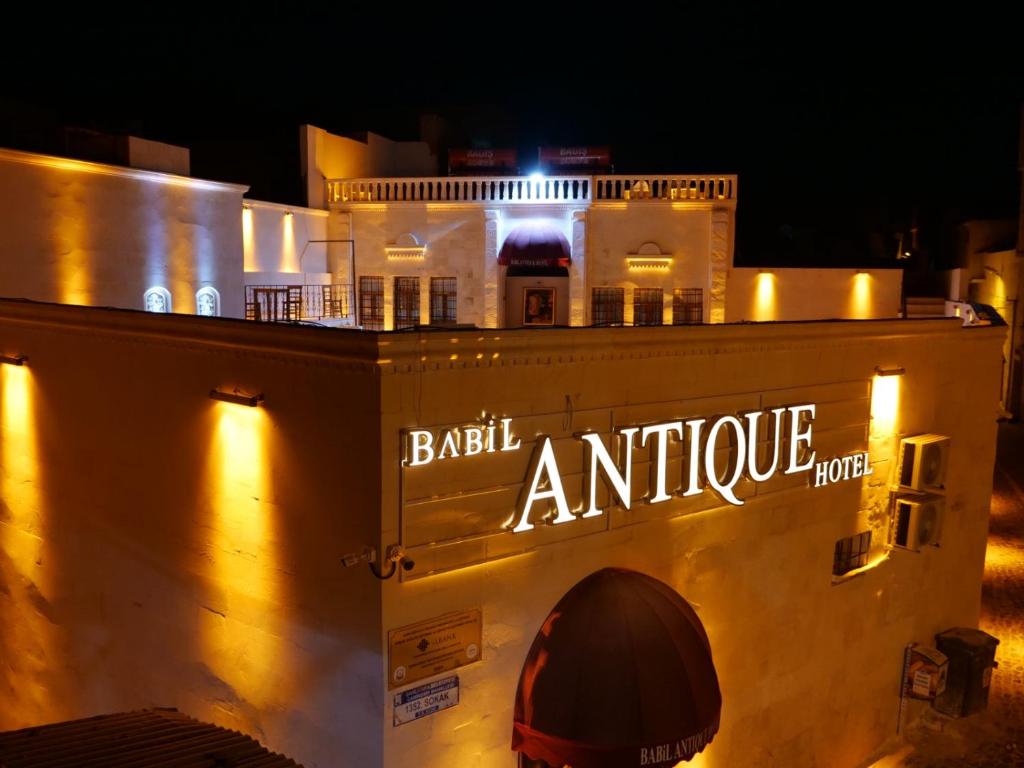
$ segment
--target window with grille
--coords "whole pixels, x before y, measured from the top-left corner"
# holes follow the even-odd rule
[[[378,276],[370,277],[364,276],[359,278],[359,323],[365,330],[384,330],[384,278]]]
[[[703,324],[703,291],[699,287],[689,289],[675,289],[673,293],[673,325],[688,324]]]
[[[867,531],[856,535],[838,540],[835,545],[833,568],[833,575],[839,576],[866,565],[871,542],[871,532]]]
[[[456,278],[431,278],[430,287],[430,324],[435,325],[454,325],[457,321],[457,285]]]
[[[663,321],[663,292],[661,288],[635,288],[633,297],[634,317],[633,325],[638,326],[644,326],[661,325]]]
[[[622,325],[624,313],[624,288],[592,288],[591,323],[596,326]]]
[[[396,277],[394,285],[394,329],[399,330],[414,327],[420,323],[420,308],[419,277]]]

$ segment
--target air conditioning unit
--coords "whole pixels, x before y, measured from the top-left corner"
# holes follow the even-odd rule
[[[941,497],[925,495],[915,497],[900,495],[895,497],[890,536],[890,543],[896,546],[917,551],[926,545],[938,545],[945,504],[945,499]]]
[[[896,483],[900,488],[923,492],[944,493],[947,462],[950,441],[948,437],[934,434],[923,434],[902,439],[900,444],[899,459],[896,470]]]

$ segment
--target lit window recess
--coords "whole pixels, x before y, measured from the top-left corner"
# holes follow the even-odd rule
[[[208,316],[215,317],[220,315],[220,299],[219,292],[213,287],[207,286],[198,290],[196,294],[196,314],[200,316]]]
[[[171,293],[165,288],[159,287],[153,287],[146,291],[144,295],[144,308],[146,312],[163,313],[171,313]]]
[[[4,354],[0,356],[0,364],[4,364],[20,366],[24,365],[28,360],[27,356],[18,354],[14,355],[8,355]]]
[[[251,407],[256,407],[264,402],[264,395],[261,393],[253,395],[248,394],[236,389],[230,392],[226,392],[218,389],[210,389],[209,398],[219,401]]]

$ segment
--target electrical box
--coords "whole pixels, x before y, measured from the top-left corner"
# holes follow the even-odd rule
[[[907,650],[905,686],[906,696],[918,699],[933,699],[944,692],[947,686],[948,658],[938,649],[912,643]]]
[[[992,672],[997,666],[995,655],[998,639],[978,629],[954,628],[936,635],[936,648],[948,657],[947,685],[944,692],[936,696],[932,704],[937,711],[953,717],[964,717],[983,710],[987,707]]]

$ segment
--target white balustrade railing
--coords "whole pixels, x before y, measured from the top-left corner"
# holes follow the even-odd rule
[[[456,203],[569,203],[594,201],[673,200],[683,201],[736,200],[737,180],[735,175],[707,176],[602,175],[598,176],[548,176],[539,178],[514,176],[478,177],[419,177],[340,179],[327,181],[328,203],[335,204],[425,202]]]

